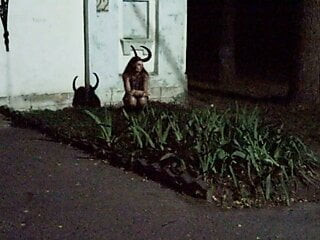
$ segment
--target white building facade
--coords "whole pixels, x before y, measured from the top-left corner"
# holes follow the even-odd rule
[[[8,25],[10,45],[10,51],[6,53],[3,41],[0,37],[0,105],[7,105],[17,110],[40,109],[57,109],[70,106],[73,98],[72,81],[75,75],[79,76],[77,86],[84,85],[85,78],[90,79],[92,85],[96,84],[92,72],[99,74],[100,83],[96,93],[104,105],[120,103],[124,93],[121,75],[128,61],[133,55],[130,46],[135,46],[140,57],[146,54],[140,46],[147,46],[153,53],[152,59],[144,65],[150,76],[149,88],[152,100],[169,101],[173,98],[185,92],[187,84],[185,72],[186,64],[186,38],[187,0],[70,0],[66,1],[50,0],[18,0],[9,2],[8,19]]]

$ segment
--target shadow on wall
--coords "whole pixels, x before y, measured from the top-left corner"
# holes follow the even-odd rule
[[[96,79],[96,84],[93,86],[89,85],[87,89],[85,88],[87,87],[83,86],[77,88],[76,85],[76,81],[78,77],[79,76],[75,76],[72,86],[73,87],[74,95],[72,103],[72,106],[76,108],[86,107],[90,107],[94,108],[101,107],[101,103],[99,98],[98,97],[95,92],[99,84],[99,78],[97,74],[93,73]]]
[[[180,82],[183,87],[185,84],[183,80],[185,79],[185,76],[183,72],[183,69],[181,69],[181,64],[179,64],[177,60],[174,56],[172,50],[166,43],[165,36],[163,35],[158,31],[155,35],[156,35],[156,40],[155,55],[154,53],[155,59],[155,64],[157,69],[158,62],[159,50],[160,48],[164,54],[163,55],[166,59],[170,66],[172,71]],[[137,17],[140,21],[141,26],[147,30],[148,26],[145,25],[144,16],[140,9],[139,8],[135,8],[135,13]],[[158,23],[159,24],[158,18],[159,20],[159,11],[156,11],[156,21],[157,25],[156,28],[159,29]],[[157,0],[156,5],[156,9],[159,9],[159,3]],[[151,29],[151,32],[153,33],[157,30],[155,29]]]

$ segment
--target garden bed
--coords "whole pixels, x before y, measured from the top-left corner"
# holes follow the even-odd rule
[[[268,121],[263,121],[257,108],[252,110],[236,105],[225,110],[218,110],[214,107],[205,107],[194,110],[179,105],[154,102],[142,112],[129,112],[121,108],[78,109],[68,108],[56,111],[51,110],[23,112],[13,111],[2,106],[1,112],[10,117],[14,126],[35,128],[62,142],[68,143],[85,150],[102,159],[106,159],[112,165],[122,167],[159,182],[177,191],[196,197],[206,199],[224,207],[243,207],[286,204],[299,201],[319,201],[320,197],[318,186],[320,178],[319,174],[320,164],[318,157],[310,150],[304,144],[300,139],[287,133],[281,125]]]

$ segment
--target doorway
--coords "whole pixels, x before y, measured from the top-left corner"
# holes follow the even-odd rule
[[[298,76],[296,72],[300,38],[299,39],[300,27],[300,1],[296,0],[248,0],[234,1],[234,30],[233,34],[234,38],[234,57],[235,75],[230,86],[220,86],[221,80],[221,64],[224,64],[219,59],[219,48],[224,43],[223,34],[223,11],[225,0],[188,0],[188,7],[187,52],[187,69],[189,88],[194,86],[206,89],[217,89],[221,91],[246,93],[246,91],[241,91],[245,88],[255,96],[271,96],[286,95],[290,84]],[[231,86],[233,81],[235,86]]]
[[[205,83],[206,84],[215,84],[219,79],[219,50],[221,31],[222,27],[221,22],[222,13],[221,9],[222,5],[222,0],[188,0],[188,12],[187,47],[187,70],[189,85]]]

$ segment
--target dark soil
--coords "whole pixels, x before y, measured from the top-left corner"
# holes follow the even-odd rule
[[[172,167],[170,160],[166,163],[158,164],[159,160],[162,156],[154,152],[142,151],[131,154],[135,151],[130,139],[125,134],[121,134],[127,129],[127,124],[122,113],[122,108],[112,108],[110,112],[113,114],[114,130],[122,138],[116,145],[106,146],[104,142],[99,142],[96,137],[99,131],[93,121],[81,111],[70,108],[63,109],[52,114],[52,111],[35,111],[31,115],[11,112],[4,108],[2,112],[11,116],[13,123],[19,126],[32,127],[41,130],[57,140],[72,144],[89,151],[99,158],[107,159],[112,164],[131,170],[160,182],[178,191],[183,192],[196,197],[206,198],[209,194],[208,200],[214,202],[223,207],[241,207],[283,204],[283,199],[275,199],[271,202],[265,202],[258,199],[250,199],[247,201],[239,201],[233,195],[231,186],[228,186],[228,182],[220,181],[218,186],[212,194],[209,189],[205,182],[200,179],[200,176],[195,173],[184,176],[179,173],[179,166]],[[287,133],[297,135],[318,154],[320,154],[320,132],[318,124],[320,117],[320,110],[315,106],[310,106],[294,105],[286,103],[276,103],[267,100],[254,98],[247,98],[243,99],[238,96],[232,96],[228,98],[222,96],[193,92],[189,96],[187,104],[182,105],[153,102],[152,106],[160,109],[173,111],[183,113],[191,109],[213,104],[218,109],[223,110],[230,107],[234,107],[236,103],[242,106],[246,106],[250,108],[258,107],[261,111],[265,121],[279,125],[283,124]],[[298,182],[291,194],[291,202],[320,202],[320,190],[318,186],[307,186]],[[99,109],[89,109],[97,115],[103,115],[106,110],[104,107]],[[181,149],[180,157],[184,158],[183,154],[184,150]]]

